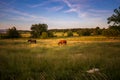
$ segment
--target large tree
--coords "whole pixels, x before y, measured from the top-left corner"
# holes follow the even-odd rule
[[[114,14],[108,18],[108,23],[109,25],[112,21],[113,25],[110,25],[108,29],[106,29],[108,30],[103,32],[106,34],[108,35],[106,36],[120,36],[120,6],[119,8],[114,10]]]
[[[17,31],[16,27],[11,27],[13,28],[9,28],[7,31],[7,33],[6,33],[8,38],[19,38],[20,36],[19,32]]]
[[[113,22],[113,26],[116,26],[114,25],[119,26],[120,26],[120,6],[119,8],[114,10],[114,14],[110,17],[108,19],[108,24],[112,22]]]
[[[42,32],[47,32],[48,25],[46,24],[33,24],[31,27],[31,33],[32,37],[37,38],[39,38],[42,34]]]

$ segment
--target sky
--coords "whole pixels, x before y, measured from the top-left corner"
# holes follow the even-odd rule
[[[107,20],[107,18],[111,16],[114,12],[112,11],[120,6],[120,0],[0,0],[0,29],[7,29],[14,26],[18,29],[21,30],[30,30],[31,25],[33,24],[37,24],[41,23],[42,24],[44,23],[48,25],[48,29],[57,29],[76,28],[96,28],[94,27],[106,28],[108,27]]]

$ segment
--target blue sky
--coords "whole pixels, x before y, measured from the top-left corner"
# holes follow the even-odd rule
[[[119,7],[120,5],[120,0],[0,0],[0,29],[6,29],[10,27],[14,26],[18,29],[23,30],[30,30],[31,25],[33,24],[44,23],[48,24],[48,28],[50,29],[54,29],[71,28],[94,28],[98,26],[102,28],[107,28],[108,26],[107,22],[107,18],[113,14],[113,10]]]

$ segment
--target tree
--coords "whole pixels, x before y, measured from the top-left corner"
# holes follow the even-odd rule
[[[39,38],[42,34],[42,32],[47,32],[48,25],[46,24],[33,24],[31,27],[31,33],[32,37],[37,38]]]
[[[8,32],[6,33],[8,38],[19,38],[20,36],[20,35],[16,28],[14,27],[10,28],[6,31]]]
[[[113,25],[117,25],[120,26],[120,6],[119,8],[114,10],[114,14],[110,17],[108,19],[108,23],[109,25],[112,21],[113,23]]]
[[[96,27],[93,31],[93,35],[101,35],[102,32],[100,28],[98,27]]]
[[[110,31],[107,31],[107,35],[109,33],[110,36],[120,36],[120,6],[119,8],[114,10],[114,14],[110,17],[108,19],[108,23],[109,25],[112,21],[113,23],[112,27],[111,24],[108,29]]]

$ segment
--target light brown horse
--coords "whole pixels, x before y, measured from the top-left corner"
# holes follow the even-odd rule
[[[31,43],[36,43],[38,41],[31,39],[29,39],[28,42]]]
[[[58,45],[66,45],[67,43],[67,41],[65,40],[60,40],[58,43]]]

